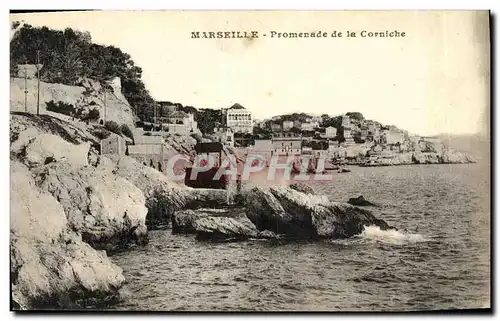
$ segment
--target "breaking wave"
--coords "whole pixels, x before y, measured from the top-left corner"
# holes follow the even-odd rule
[[[357,236],[363,240],[386,243],[389,244],[400,245],[412,243],[425,242],[430,240],[420,234],[414,234],[393,229],[386,230],[382,230],[377,226],[365,226],[365,227],[362,233]]]

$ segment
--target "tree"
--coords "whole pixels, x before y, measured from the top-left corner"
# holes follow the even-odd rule
[[[364,120],[364,116],[359,112],[348,112],[347,111],[346,116],[348,116],[352,119],[359,120],[359,121]]]
[[[119,125],[116,122],[112,121],[106,121],[105,125],[104,126],[107,130],[119,135],[121,134],[121,129]]]
[[[133,140],[134,139],[133,134],[131,130],[128,125],[124,124],[123,123],[120,127],[120,129],[121,133],[127,137],[128,137]]]
[[[95,121],[99,119],[100,117],[100,113],[98,109],[91,109],[88,114],[87,113],[86,119],[93,121]]]
[[[44,81],[69,85],[74,85],[79,78],[91,78],[104,84],[115,77],[120,77],[122,81],[122,92],[136,114],[141,120],[151,119],[153,114],[154,99],[150,95],[142,81],[142,69],[135,65],[130,55],[122,52],[118,47],[93,44],[89,33],[67,28],[63,31],[50,29],[46,27],[37,28],[24,24],[12,39],[10,45],[11,75],[16,75],[16,65],[25,63],[36,64],[38,51],[42,62],[41,77]]]

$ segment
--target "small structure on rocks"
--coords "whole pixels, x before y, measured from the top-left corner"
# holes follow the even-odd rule
[[[126,143],[124,138],[118,135],[114,135],[112,134],[107,138],[102,140],[100,145],[101,149],[100,154],[103,155],[115,154],[120,155],[125,155],[126,151],[127,148]]]

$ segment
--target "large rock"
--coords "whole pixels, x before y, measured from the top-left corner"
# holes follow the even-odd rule
[[[246,207],[246,215],[255,225],[260,230],[269,230],[278,234],[287,232],[291,233],[293,226],[293,217],[285,211],[283,207],[280,203],[268,188],[263,188],[256,186],[243,192],[243,198],[245,199]]]
[[[199,211],[191,210],[184,210],[180,211],[177,211],[173,214],[172,219],[172,234],[192,234],[196,233],[196,227],[195,222],[201,218],[208,217],[210,214],[203,211],[197,210]]]
[[[59,200],[65,211],[69,226],[73,229],[82,233],[83,239],[95,248],[111,251],[122,248],[131,242],[143,245],[148,243],[147,230],[145,224],[147,210],[143,193],[131,183],[123,178],[102,167],[96,168],[89,166],[76,169],[68,164],[55,162],[33,171],[37,174],[37,182],[40,188],[50,193]]]
[[[217,216],[208,216],[206,217],[200,218],[195,221],[196,237],[199,240],[225,241],[234,240],[244,240],[250,238],[256,238],[258,235],[258,231],[253,223],[247,219]]]
[[[30,138],[38,131],[35,129],[30,129],[24,131],[19,134],[18,138],[11,147],[11,151],[15,153],[22,153],[21,156],[26,164],[32,167],[40,166],[48,162],[58,161],[65,162],[74,167],[88,166],[88,155],[91,144],[87,142],[77,145],[68,142],[58,136],[50,134],[38,134],[34,138]]]
[[[91,134],[87,125],[78,123],[72,123],[46,115],[41,115],[22,113],[11,113],[10,124],[10,130],[12,147],[16,145],[22,147],[30,140],[36,137],[40,134],[52,134],[60,137],[66,141],[73,144],[79,144],[85,142],[89,142],[93,144],[99,144],[100,140],[92,134]],[[21,132],[28,131],[25,133]]]
[[[197,221],[202,218],[211,217],[225,217],[234,219],[254,228],[256,227],[250,222],[245,214],[244,208],[238,207],[226,207],[224,208],[201,208],[194,210],[189,209],[177,211],[173,213],[172,222],[172,234],[195,234],[196,232]]]
[[[302,193],[287,187],[273,187],[269,189],[255,187],[245,193],[247,200],[247,216],[256,226],[260,230],[267,230],[290,237],[309,238],[347,238],[361,233],[365,226],[375,225],[383,229],[390,228],[386,222],[377,218],[369,211],[344,203],[330,202],[326,196],[312,195]]]
[[[414,153],[413,156],[413,162],[417,164],[438,164],[441,162],[440,158],[438,154],[434,152],[427,152],[423,153]]]
[[[86,305],[93,302],[114,298],[124,281],[121,268],[113,264],[107,257],[105,253],[94,250],[90,246],[83,242],[78,234],[67,227],[67,219],[62,207],[53,196],[39,191],[36,186],[31,174],[25,166],[17,161],[11,161],[11,168],[11,271],[12,301],[14,309],[53,308],[68,308]]]

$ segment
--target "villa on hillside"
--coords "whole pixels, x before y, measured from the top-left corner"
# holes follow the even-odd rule
[[[283,121],[282,126],[284,131],[289,131],[290,129],[294,127],[294,122],[292,121]]]
[[[328,138],[332,138],[336,137],[337,133],[337,129],[335,127],[331,126],[330,126],[325,128],[325,137]]]
[[[226,127],[230,128],[235,133],[246,133],[253,134],[253,124],[252,113],[248,110],[238,104],[236,104],[231,107],[222,110]]]
[[[223,146],[230,147],[234,147],[235,138],[234,137],[234,132],[230,129],[232,128],[218,128],[218,130],[217,128],[212,136],[217,140],[215,141],[217,141],[223,144]]]
[[[319,128],[319,123],[317,122],[305,122],[301,124],[301,130],[308,131],[312,131],[317,128]]]
[[[177,110],[172,112],[166,117],[157,117],[156,119],[157,123],[160,123],[162,130],[171,133],[175,134],[188,135],[195,132],[198,128],[197,123],[194,119],[194,115],[192,114]]]

